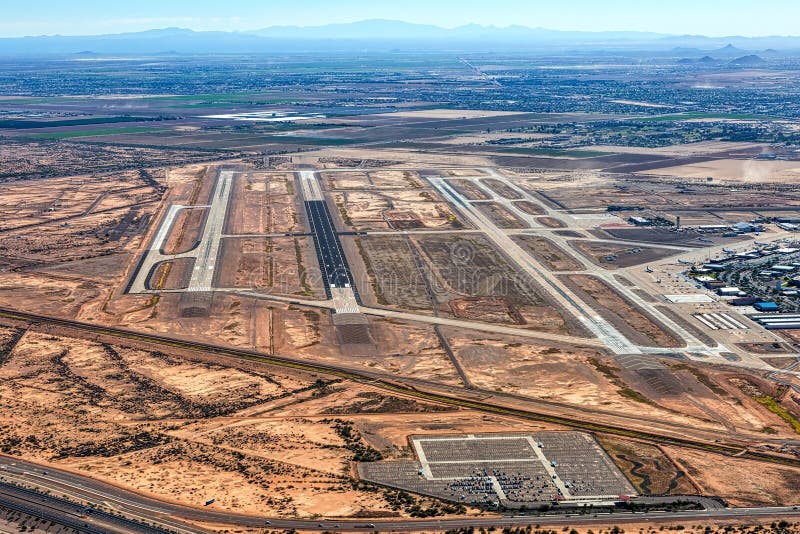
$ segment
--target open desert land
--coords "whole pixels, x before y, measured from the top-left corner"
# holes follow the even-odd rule
[[[544,290],[517,273],[516,268],[485,239],[478,234],[438,235],[431,234],[405,238],[391,237],[398,246],[392,247],[369,236],[360,239],[362,254],[367,257],[368,273],[375,289],[378,303],[403,307],[422,307],[427,300],[435,312],[469,320],[476,320],[520,326],[554,332],[581,331],[579,326],[571,324]]]
[[[352,461],[398,460],[413,457],[407,436],[423,433],[524,432],[559,429],[552,425],[521,421],[394,396],[367,386],[250,362],[212,359],[195,354],[153,352],[147,349],[7,328],[0,367],[2,452],[106,480],[153,497],[199,507],[209,498],[215,498],[214,509],[265,514],[275,517],[381,517],[414,515],[422,507],[437,515],[459,512],[458,508],[421,497],[398,498],[397,492],[353,480],[351,466]],[[715,455],[673,447],[658,448],[619,438],[600,438],[605,447],[645,495],[678,492],[693,483],[702,494],[717,495],[745,505],[759,503],[768,496],[771,503],[791,502],[797,471],[733,458],[724,460],[729,468],[763,469],[759,493],[743,491],[719,479],[720,465]],[[567,376],[569,371],[551,363],[547,369]]]
[[[588,413],[616,413],[635,418],[645,409],[655,419],[694,427],[747,433],[768,436],[777,431],[788,439],[796,435],[792,427],[757,399],[772,396],[776,398],[786,397],[782,403],[786,406],[797,406],[798,399],[785,391],[759,390],[755,384],[767,389],[767,384],[759,374],[712,373],[693,363],[637,357],[610,358],[598,351],[580,347],[529,342],[523,343],[512,337],[467,335],[448,329],[443,329],[458,362],[473,386],[483,390],[500,392],[524,398],[555,402],[582,408]]]
[[[735,506],[797,505],[800,420],[795,329],[780,338],[748,322],[743,330],[713,330],[695,316],[731,312],[723,300],[688,277],[692,266],[753,247],[789,247],[788,232],[771,225],[758,235],[707,233],[690,227],[747,222],[760,217],[797,217],[800,195],[789,178],[796,162],[755,160],[761,144],[710,140],[647,150],[598,144],[550,148],[564,116],[447,109],[406,110],[330,118],[306,118],[280,126],[248,125],[206,101],[201,118],[192,113],[167,129],[87,135],[86,144],[52,138],[28,144],[41,161],[31,165],[16,137],[0,154],[12,167],[0,205],[0,306],[125,330],[92,330],[44,320],[4,320],[0,333],[0,453],[96,477],[163,500],[211,509],[278,518],[366,518],[491,515],[496,512],[360,480],[357,462],[412,462],[418,460],[411,436],[580,430],[591,433],[639,494],[716,496]],[[93,162],[81,171],[55,157],[58,151]],[[651,226],[634,226],[632,215],[651,219]],[[163,140],[163,154],[149,147],[154,138]],[[163,345],[136,336],[162,335]],[[119,169],[104,159],[119,156]]]
[[[367,190],[337,191],[332,194],[342,222],[345,226],[356,231],[418,228],[439,229],[461,229],[465,224],[456,216],[448,205],[435,197],[430,192],[421,190],[405,190],[391,193]]]
[[[478,168],[493,164],[491,159],[482,155],[433,153],[422,150],[393,148],[371,148],[367,146],[355,148],[327,148],[323,150],[303,153],[298,157],[299,161],[310,160],[316,161],[321,158],[334,160],[328,163],[323,162],[322,166],[333,168],[337,167],[335,160],[342,159],[359,162],[366,161],[378,161],[395,169],[424,169],[432,167],[473,167]]]
[[[703,180],[710,178],[724,182],[748,184],[763,184],[767,183],[784,184],[796,183],[800,176],[800,163],[791,161],[767,161],[751,160],[723,159],[700,163],[642,171],[642,174],[655,174],[674,177],[690,181]]]
[[[374,433],[377,426],[364,414],[439,412],[440,407],[387,396],[320,377],[243,363],[236,367],[132,348],[29,332],[22,335],[13,350],[3,356],[0,372],[3,376],[0,450],[7,453],[103,479],[163,499],[200,507],[207,498],[217,497],[217,508],[281,516],[408,515],[409,510],[393,510],[392,494],[357,482],[350,476],[349,461],[383,456],[360,433]],[[388,455],[400,439],[388,435],[380,444]],[[441,506],[426,500],[411,499],[406,505]],[[350,420],[350,411],[356,412],[360,421]],[[331,394],[336,403],[321,401]],[[311,402],[309,411],[302,408],[304,402]]]

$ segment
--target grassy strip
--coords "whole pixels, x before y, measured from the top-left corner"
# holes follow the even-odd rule
[[[754,399],[764,406],[770,411],[777,415],[787,422],[797,434],[800,434],[800,421],[791,413],[778,403],[776,399],[768,395],[762,395],[754,398]]]
[[[640,393],[627,386],[616,374],[617,369],[601,362],[595,358],[589,358],[589,363],[594,366],[596,370],[609,380],[614,385],[618,388],[618,393],[622,396],[641,403],[653,406],[658,406],[657,404]]]
[[[119,123],[128,122],[137,122],[150,121],[155,120],[152,118],[115,116],[117,117],[100,117],[76,119],[46,120],[10,119],[0,120],[0,129],[31,129],[61,127],[90,125]]]
[[[154,129],[151,127],[130,127],[126,128],[115,128],[91,130],[87,130],[64,132],[57,132],[32,134],[25,137],[32,139],[63,139],[87,137],[100,137],[112,135],[146,133],[154,133],[166,131],[172,131],[167,129]]]

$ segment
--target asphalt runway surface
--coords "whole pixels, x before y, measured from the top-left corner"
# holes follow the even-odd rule
[[[344,252],[325,201],[306,201],[305,206],[314,239],[315,248],[328,297],[331,298],[329,286],[355,288],[352,275]]]

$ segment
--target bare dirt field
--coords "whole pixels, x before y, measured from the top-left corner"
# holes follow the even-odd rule
[[[223,239],[219,267],[216,271],[215,287],[226,288],[246,288],[261,292],[288,295],[296,295],[316,299],[325,299],[325,294],[311,238],[301,237],[243,238],[227,238]]]
[[[483,179],[482,183],[504,198],[512,200],[519,200],[523,198],[522,194],[516,190],[510,187],[500,180],[490,179]]]
[[[676,384],[674,392],[655,391],[638,372],[624,368],[619,362],[591,349],[518,340],[510,337],[463,333],[448,328],[443,330],[460,364],[475,387],[483,389],[548,401],[554,401],[583,408],[587,413],[596,412],[626,414],[635,418],[643,414],[642,409],[658,420],[718,431],[729,425],[759,434],[766,424],[776,425],[776,418],[748,401],[743,394],[724,384],[718,384],[700,370],[690,367],[668,368],[661,379]],[[782,429],[783,435],[791,436],[791,429]]]
[[[536,220],[539,223],[547,227],[552,228],[565,228],[568,226],[564,222],[552,217],[537,217]]]
[[[500,228],[507,229],[518,229],[527,228],[528,224],[513,213],[500,204],[492,202],[474,204],[477,208]]]
[[[407,170],[377,170],[368,172],[360,171],[336,172],[323,172],[319,175],[330,190],[357,190],[362,189],[373,190],[396,190],[419,189],[424,188],[419,176],[415,171]]]
[[[420,272],[417,263],[419,253],[415,244],[409,237],[399,236],[364,236],[357,240],[359,250],[368,268],[374,292],[380,304],[397,306],[403,308],[423,310],[431,310],[432,302],[426,288],[426,281],[422,276],[428,276],[427,272]]]
[[[552,241],[544,237],[531,235],[519,235],[512,238],[518,243],[539,262],[552,271],[580,271],[584,270],[583,266],[576,260]]]
[[[469,200],[487,200],[491,198],[484,190],[473,181],[464,179],[452,179],[447,181],[457,192]]]
[[[800,495],[796,490],[800,485],[800,471],[753,461],[726,458],[723,462],[720,457],[694,451],[682,450],[671,447],[663,448],[706,494],[723,496],[732,506],[775,505],[795,505],[800,503]]]
[[[203,208],[198,208],[194,209],[183,209],[179,211],[175,218],[166,240],[162,245],[161,249],[164,254],[181,254],[191,251],[199,245],[207,215],[207,209]]]
[[[344,224],[355,230],[385,230],[394,228],[395,226],[440,229],[463,229],[463,223],[446,203],[435,201],[427,191],[399,191],[391,195],[376,191],[359,191],[338,191],[332,196]]]
[[[451,308],[455,313],[468,312],[468,318],[479,318],[483,315],[482,306],[493,312],[487,317],[502,318],[501,322],[520,324],[549,331],[563,332],[575,328],[547,299],[546,294],[523,277],[516,275],[515,269],[483,236],[462,235],[456,236],[424,236],[416,239],[425,262],[433,277],[433,286],[437,288],[436,294],[442,303],[456,299],[456,306]],[[458,299],[476,297],[487,300],[471,300],[468,306],[458,306]],[[496,308],[499,302],[501,298],[507,310],[499,315]]]
[[[257,174],[249,173],[239,176],[235,181],[229,209],[230,215],[226,222],[226,233],[235,235],[248,234],[285,233],[300,231],[300,223],[297,202],[294,192],[294,178],[292,174],[284,173]]]
[[[524,200],[515,202],[514,205],[520,209],[524,212],[531,215],[544,215],[545,213],[544,209],[540,206],[534,203],[529,201]]]
[[[800,163],[788,161],[741,160],[729,159],[722,159],[702,163],[672,167],[668,167],[645,171],[641,174],[672,176],[683,179],[704,180],[708,177],[724,182],[758,183],[758,184],[767,182],[788,184],[795,183],[800,179]]]

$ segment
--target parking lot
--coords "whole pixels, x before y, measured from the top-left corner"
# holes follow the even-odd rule
[[[500,505],[512,507],[549,503],[553,501],[572,502],[576,501],[585,502],[615,499],[622,495],[634,496],[636,491],[590,434],[578,432],[545,432],[533,434],[486,434],[423,436],[411,436],[410,441],[419,461],[392,461],[358,464],[359,474],[363,479],[398,488],[472,505]]]

